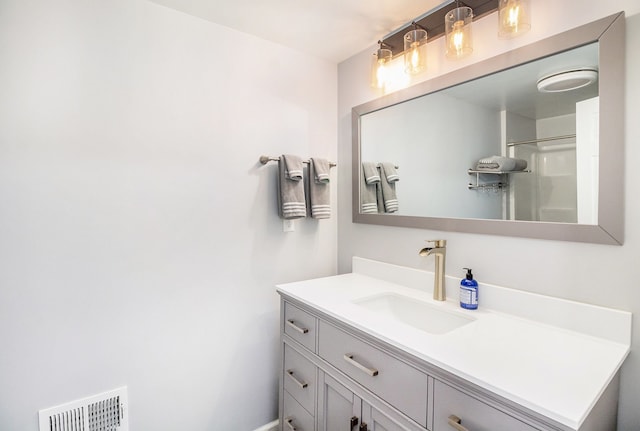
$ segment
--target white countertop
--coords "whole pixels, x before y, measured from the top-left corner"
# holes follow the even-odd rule
[[[278,291],[332,317],[355,327],[421,359],[573,429],[578,429],[629,353],[629,344],[587,334],[488,309],[482,307],[482,284],[480,308],[476,310],[464,310],[451,298],[444,302],[433,301],[431,291],[421,290],[357,273],[278,285]],[[430,303],[450,312],[473,317],[475,321],[444,334],[433,335],[366,309],[352,302],[383,293],[395,293]]]

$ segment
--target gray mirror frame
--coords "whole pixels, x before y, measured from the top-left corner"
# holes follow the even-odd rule
[[[358,106],[352,109],[352,206],[353,222],[380,225],[460,232],[593,243],[622,245],[624,236],[624,137],[625,22],[624,11],[452,72]],[[360,213],[360,116],[372,112],[521,64],[594,42],[599,42],[599,76],[600,114],[599,137],[600,146],[599,181],[598,225],[502,220],[427,217]]]

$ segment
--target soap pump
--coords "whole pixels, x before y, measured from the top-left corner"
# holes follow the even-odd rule
[[[478,308],[478,285],[477,281],[473,279],[472,268],[462,268],[467,270],[466,277],[460,281],[460,305],[462,308],[469,309],[473,310]]]

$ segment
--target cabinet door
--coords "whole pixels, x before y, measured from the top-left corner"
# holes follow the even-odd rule
[[[361,412],[361,399],[330,376],[323,372],[320,372],[320,390],[318,398],[318,431],[359,431]]]
[[[362,423],[366,424],[367,428],[367,431],[409,431],[409,428],[402,426],[388,416],[384,414],[366,402],[363,402],[362,409]]]

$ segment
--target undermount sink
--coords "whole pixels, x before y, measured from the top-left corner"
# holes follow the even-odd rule
[[[371,297],[353,301],[354,304],[385,317],[391,318],[431,334],[444,334],[474,321],[474,318],[456,314],[445,310],[441,310],[429,303],[405,296],[391,293],[386,293]]]

